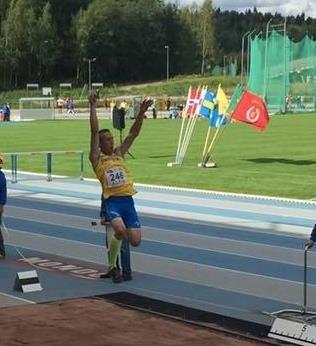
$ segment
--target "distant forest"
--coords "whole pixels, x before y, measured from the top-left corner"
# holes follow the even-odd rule
[[[1,49],[0,62],[0,89],[6,90],[25,86],[26,82],[50,85],[55,82],[71,82],[75,85],[81,85],[87,80],[88,68],[87,59],[97,58],[91,65],[93,81],[103,82],[107,84],[164,79],[166,75],[166,57],[169,53],[170,77],[181,74],[209,74],[215,65],[223,65],[223,58],[236,59],[240,63],[242,37],[246,32],[255,30],[252,35],[265,34],[267,22],[273,17],[272,24],[283,24],[285,18],[278,14],[260,13],[254,8],[244,13],[215,9],[211,0],[205,0],[201,6],[180,7],[160,0],[0,0],[0,20],[1,28],[0,43]],[[301,40],[306,34],[316,40],[316,19],[306,18],[304,14],[287,17],[287,34],[295,41]]]

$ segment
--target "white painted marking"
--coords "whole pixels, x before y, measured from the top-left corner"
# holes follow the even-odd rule
[[[0,296],[1,295],[14,299],[27,303],[34,304],[36,304],[36,302],[22,298],[11,295],[6,293],[0,292]]]

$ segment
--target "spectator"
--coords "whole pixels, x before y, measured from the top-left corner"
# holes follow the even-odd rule
[[[74,110],[74,102],[72,98],[71,99],[69,98],[68,97],[66,106],[67,108],[67,114],[77,115],[76,114]]]
[[[124,100],[120,103],[119,110],[122,112],[124,119],[128,108],[128,102],[127,104],[126,100]]]
[[[166,110],[169,111],[170,110],[171,102],[170,97],[168,97],[166,101]]]
[[[3,117],[3,121],[10,121],[10,116],[11,112],[10,107],[8,103],[5,103],[2,109]]]
[[[62,109],[64,105],[64,99],[60,97],[59,97],[56,102],[57,104],[57,108],[58,106],[59,113],[62,113]]]
[[[125,113],[123,114],[125,114],[128,107],[128,104],[125,99],[120,103],[120,104],[119,108],[122,109],[124,109]]]
[[[110,101],[110,110],[111,118],[113,118],[113,112],[114,108],[117,108],[116,103],[113,99]]]
[[[303,100],[302,96],[297,96],[296,99],[296,105],[298,110],[301,110],[305,108],[303,104]]]
[[[182,104],[180,104],[177,106],[179,111],[182,112],[184,108],[184,105]]]
[[[177,118],[179,114],[178,115],[178,110],[176,106],[172,106],[171,108],[170,106],[170,110],[169,119],[175,119]]]
[[[156,103],[156,99],[153,99],[152,104],[151,108],[152,106],[153,119],[156,119],[157,118]]]

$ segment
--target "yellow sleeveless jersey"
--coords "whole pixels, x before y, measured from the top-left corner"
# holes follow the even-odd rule
[[[95,170],[96,175],[102,186],[102,191],[104,198],[108,198],[112,196],[130,196],[135,195],[136,191],[133,186],[133,181],[129,173],[126,163],[122,157],[114,154],[110,156],[100,155],[99,161]]]

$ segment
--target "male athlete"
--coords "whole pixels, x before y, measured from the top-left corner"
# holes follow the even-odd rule
[[[90,107],[90,128],[91,132],[90,153],[89,158],[96,175],[101,184],[103,197],[106,201],[106,211],[114,231],[114,233],[110,240],[109,249],[110,253],[109,264],[109,272],[113,282],[117,283],[122,281],[120,272],[116,266],[117,258],[120,251],[123,238],[126,236],[132,246],[138,246],[141,241],[141,228],[135,208],[134,203],[133,196],[136,192],[133,185],[133,181],[124,158],[135,139],[139,134],[142,126],[145,113],[153,101],[149,99],[145,99],[140,106],[140,110],[127,136],[120,146],[114,147],[114,143],[113,136],[108,129],[99,130],[98,120],[96,112],[97,95],[90,95],[89,99]]]

